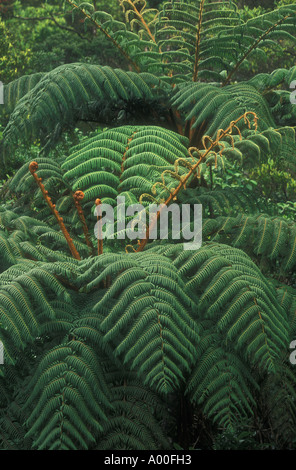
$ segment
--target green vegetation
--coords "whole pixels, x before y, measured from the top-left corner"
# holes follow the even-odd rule
[[[0,1],[2,55],[0,80],[4,82],[4,105],[0,106],[1,193],[0,214],[0,340],[4,346],[4,364],[0,366],[0,449],[20,450],[265,449],[295,449],[296,401],[295,366],[289,360],[291,342],[296,339],[296,153],[295,130],[296,107],[290,100],[290,84],[296,77],[292,51],[296,48],[296,3],[281,0],[271,8],[264,4],[254,10],[254,2],[194,0],[155,1],[85,2],[75,0],[39,2]],[[196,250],[184,250],[182,238],[149,239],[153,224],[146,224],[146,238],[131,240],[115,219],[116,237],[97,241],[93,228],[101,229],[100,204],[115,206],[119,196],[125,196],[126,206],[140,202],[148,212],[151,203],[180,204],[203,205],[202,246]]]

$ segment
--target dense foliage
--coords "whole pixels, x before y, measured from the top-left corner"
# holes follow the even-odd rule
[[[250,2],[191,0],[146,3],[141,0],[120,0],[119,5],[66,0],[62,10],[59,2],[12,2],[2,12],[3,45],[10,49],[13,39],[24,54],[20,69],[16,64],[21,55],[2,57],[4,104],[0,106],[2,131],[0,135],[2,183],[0,213],[0,339],[4,347],[4,364],[0,366],[0,449],[111,449],[295,449],[295,366],[290,361],[290,343],[296,339],[296,153],[295,130],[296,106],[291,100],[291,84],[296,78],[296,67],[289,52],[295,48],[296,4],[288,1],[276,2],[272,9],[262,2],[259,13]],[[118,213],[114,225],[114,237],[96,240],[102,221],[99,209],[103,202],[114,207],[123,196],[127,207],[140,202],[147,212],[152,204],[187,204],[193,213],[195,204],[202,204],[202,248],[185,251],[184,238],[176,239],[171,229],[166,237],[149,238],[155,222],[146,222],[144,236],[129,240],[127,227],[132,217],[124,216],[124,230]]]

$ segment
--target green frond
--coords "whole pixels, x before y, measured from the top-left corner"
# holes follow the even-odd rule
[[[101,435],[97,449],[100,450],[106,450],[111,448],[115,450],[129,450],[170,449],[170,444],[159,422],[159,419],[170,419],[168,414],[163,406],[161,398],[146,386],[134,374],[130,372],[123,376],[111,370],[109,365],[108,379],[110,383],[113,411],[109,413],[108,420],[103,426],[103,431]]]
[[[46,73],[36,73],[31,75],[25,75],[15,80],[4,86],[4,105],[5,103],[4,112],[7,114],[11,114],[13,111],[17,103],[29,92],[30,92],[43,77]]]
[[[240,420],[253,415],[252,407],[256,406],[254,398],[252,394],[252,387],[258,388],[258,387],[247,368],[238,357],[217,345],[217,339],[213,335],[211,345],[207,347],[206,351],[199,354],[199,360],[190,378],[187,386],[187,390],[192,400],[203,406],[204,413],[216,423],[226,429],[235,429]]]
[[[120,274],[110,290],[94,308],[98,313],[112,294],[113,300],[116,290],[119,294],[117,300],[110,312],[102,321],[101,328],[104,333],[104,341],[112,345],[119,336],[124,335],[124,340],[118,343],[114,351],[119,356],[142,376],[145,377],[145,383],[151,384],[162,393],[166,393],[175,388],[178,383],[184,379],[184,373],[189,370],[194,357],[197,338],[196,328],[190,316],[186,311],[190,309],[192,303],[189,297],[183,295],[182,281],[176,277],[176,271],[173,267],[165,274],[158,273],[157,264],[154,264],[153,259],[148,264],[144,256],[129,255],[130,261],[134,260],[134,268],[126,269],[124,273]],[[106,275],[108,271],[104,270],[101,276]],[[112,270],[112,263],[107,270]]]
[[[4,86],[3,122],[10,118],[0,137],[2,159],[12,177],[1,185],[0,232],[0,353],[5,362],[0,365],[0,446],[5,449],[70,450],[169,450],[173,448],[219,447],[217,440],[230,445],[295,448],[295,379],[292,348],[296,331],[296,228],[291,216],[294,210],[293,201],[277,202],[278,190],[266,198],[263,186],[264,171],[273,164],[288,183],[285,200],[293,193],[296,170],[295,123],[296,112],[288,89],[296,77],[296,66],[258,74],[257,66],[268,68],[267,58],[295,45],[296,4],[282,6],[257,15],[236,6],[234,1],[176,0],[151,9],[145,0],[120,0],[125,19],[118,19],[87,2],[66,1],[66,18],[84,22],[85,34],[101,33],[125,60],[127,71],[103,65],[68,63],[46,73],[22,77]],[[162,202],[179,208],[185,203],[192,213],[196,203],[202,206],[202,247],[187,250],[170,219],[167,238],[150,214],[151,204],[158,213]],[[114,224],[105,222],[106,238],[98,244],[100,202],[121,209],[124,215],[114,210]],[[28,166],[35,159],[38,164],[37,173],[47,192],[41,191]],[[140,221],[127,214],[127,207],[137,204]],[[21,149],[34,142],[34,155]],[[79,253],[70,257],[71,240]],[[252,79],[239,81],[252,72]]]
[[[219,129],[224,129],[228,127],[229,123],[248,111],[252,111],[256,113],[258,117],[259,130],[263,131],[271,127],[275,127],[269,108],[265,100],[259,92],[251,85],[247,83],[241,83],[227,86],[222,88],[214,85],[202,83],[188,83],[175,87],[172,99],[172,106],[184,114],[186,121],[195,118],[193,128],[200,126],[205,120],[206,126],[204,133],[213,137]]]
[[[193,255],[187,255],[186,262],[184,256],[177,257],[175,263],[177,267],[180,262],[179,273],[187,278],[186,287],[187,294],[196,297],[198,311],[202,317],[215,322],[217,331],[221,332],[226,343],[231,342],[235,350],[262,370],[274,370],[276,362],[282,349],[288,342],[288,333],[289,329],[286,314],[278,302],[275,295],[257,267],[248,258],[244,252],[224,245],[215,245],[207,244]]]
[[[62,346],[56,347],[47,354],[41,362],[36,372],[34,380],[34,392],[26,406],[30,406],[38,399],[28,420],[30,427],[27,436],[35,436],[34,447],[44,449],[78,448],[88,448],[89,444],[95,441],[94,435],[103,430],[102,422],[107,420],[105,412],[112,406],[107,398],[108,392],[107,386],[103,378],[101,368],[94,353],[90,347],[78,341],[72,341]],[[55,365],[52,366],[52,359]]]
[[[24,141],[30,142],[38,137],[43,143],[54,144],[50,141],[46,142],[48,135],[63,125],[72,123],[81,117],[91,119],[93,115],[103,111],[105,118],[107,112],[112,120],[114,112],[112,108],[118,105],[119,100],[122,104],[122,109],[134,101],[146,101],[151,103],[156,102],[162,92],[160,82],[147,73],[143,77],[132,72],[125,72],[118,69],[114,70],[108,67],[103,67],[95,65],[78,64],[61,66],[43,76],[33,89],[29,91],[17,105],[10,117],[10,121],[4,133],[4,147],[9,151],[10,147],[16,144],[18,138],[21,134]],[[118,108],[116,115],[120,112]],[[76,109],[80,109],[79,114]]]
[[[28,343],[32,343],[34,339],[41,332],[40,327],[42,319],[51,320],[55,320],[56,316],[55,310],[51,304],[52,297],[56,297],[64,300],[70,302],[70,298],[65,289],[55,277],[41,266],[37,267],[28,267],[20,265],[18,271],[14,268],[7,270],[5,274],[9,272],[10,276],[6,282],[1,286],[0,293],[0,332],[4,345],[6,345],[6,340],[7,330],[13,339],[14,346],[23,349]],[[23,273],[21,268],[24,267]]]

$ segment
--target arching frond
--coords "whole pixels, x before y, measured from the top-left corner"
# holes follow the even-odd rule
[[[126,109],[134,103],[141,103],[148,106],[155,105],[161,96],[163,87],[156,77],[147,73],[143,75],[102,66],[82,64],[78,63],[61,66],[43,76],[34,88],[26,94],[16,107],[4,132],[4,146],[7,150],[17,143],[20,134],[24,142],[30,142],[34,139],[40,139],[44,143],[50,144],[54,143],[47,137],[51,132],[51,140],[61,133],[63,127],[74,123],[80,119],[99,119],[99,115],[104,116],[105,121],[108,114],[110,120],[116,118],[120,112]]]

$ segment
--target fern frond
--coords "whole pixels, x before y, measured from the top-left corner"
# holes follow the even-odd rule
[[[168,266],[168,271],[161,273],[157,267],[157,259],[146,259],[144,255],[129,255],[130,261],[136,269],[128,268],[116,279],[111,288],[113,297],[117,290],[118,298],[110,312],[102,322],[101,328],[104,333],[104,341],[113,345],[115,354],[120,357],[141,375],[145,377],[145,383],[155,387],[160,393],[167,393],[175,388],[184,378],[184,373],[189,371],[195,352],[195,346],[197,339],[197,332],[189,314],[184,313],[190,308],[191,304],[190,298],[183,295],[182,284],[176,275],[176,271]],[[100,302],[94,308],[98,313],[111,296],[108,291]],[[120,335],[124,338],[116,347],[114,340]],[[105,277],[111,266],[101,273],[101,277]],[[121,295],[119,290],[123,289]]]
[[[169,419],[164,409],[162,401],[157,394],[143,385],[135,375],[130,372],[123,376],[117,372],[109,371],[108,376],[111,386],[112,403],[114,410],[108,416],[108,421],[103,426],[103,431],[97,447],[98,450],[106,450],[110,449],[119,450],[128,450],[169,449],[170,445],[161,426],[160,420]]]
[[[213,419],[211,420],[226,429],[235,429],[241,420],[253,415],[253,408],[257,406],[253,394],[253,389],[258,390],[259,387],[250,373],[249,369],[238,356],[228,350],[228,348],[220,345],[223,341],[222,337],[212,332],[211,334],[207,324],[199,346],[198,360],[187,385],[187,392],[192,400],[202,406],[205,414]]]
[[[213,85],[202,83],[189,83],[175,87],[171,105],[180,112],[185,113],[185,120],[190,121],[194,116],[195,120],[193,128],[200,126],[205,120],[206,126],[204,129],[204,133],[213,137],[219,129],[226,128],[228,123],[242,115],[246,110],[255,112],[258,117],[259,130],[263,131],[270,127],[275,126],[266,102],[259,92],[255,88],[248,84],[241,83],[223,88],[219,88]]]
[[[0,309],[1,323],[0,334],[5,347],[7,332],[13,338],[14,346],[23,349],[28,343],[32,343],[34,339],[40,332],[40,325],[43,318],[54,321],[56,314],[51,302],[54,297],[70,302],[69,295],[61,284],[54,275],[47,271],[41,266],[31,268],[26,265],[22,264],[6,271],[6,279],[8,273],[8,279],[3,284],[4,274],[0,291]],[[11,354],[8,349],[9,356]]]
[[[295,398],[295,375],[289,364],[283,358],[276,375],[273,375],[266,378],[262,385],[262,390],[265,409],[265,414],[272,424],[272,427],[277,434],[277,445],[285,449],[293,448],[294,430],[296,417]]]
[[[29,91],[33,89],[36,85],[43,77],[46,73],[37,73],[30,75],[25,75],[9,83],[4,85],[4,112],[7,114],[11,114],[13,111],[16,105]]]
[[[29,407],[37,400],[36,404],[27,422],[30,427],[26,437],[32,436],[34,440],[33,446],[39,449],[87,449],[90,443],[95,442],[95,435],[102,430],[102,423],[107,420],[105,412],[112,406],[108,398],[108,389],[103,376],[101,368],[96,356],[90,347],[79,341],[71,341],[51,350],[42,360],[36,372],[34,380],[34,392],[25,406]]]
[[[9,123],[4,133],[4,146],[7,150],[17,142],[18,137],[22,135],[23,141],[29,142],[33,139],[40,139],[45,144],[54,144],[50,141],[46,141],[49,133],[53,133],[51,138],[54,138],[54,130],[61,126],[73,124],[78,119],[92,119],[94,114],[98,120],[98,114],[103,114],[105,120],[108,113],[111,120],[115,110],[116,115],[134,102],[156,103],[161,96],[164,85],[154,76],[146,73],[143,75],[111,68],[77,63],[62,66],[44,75],[34,88],[24,96],[11,115]]]

